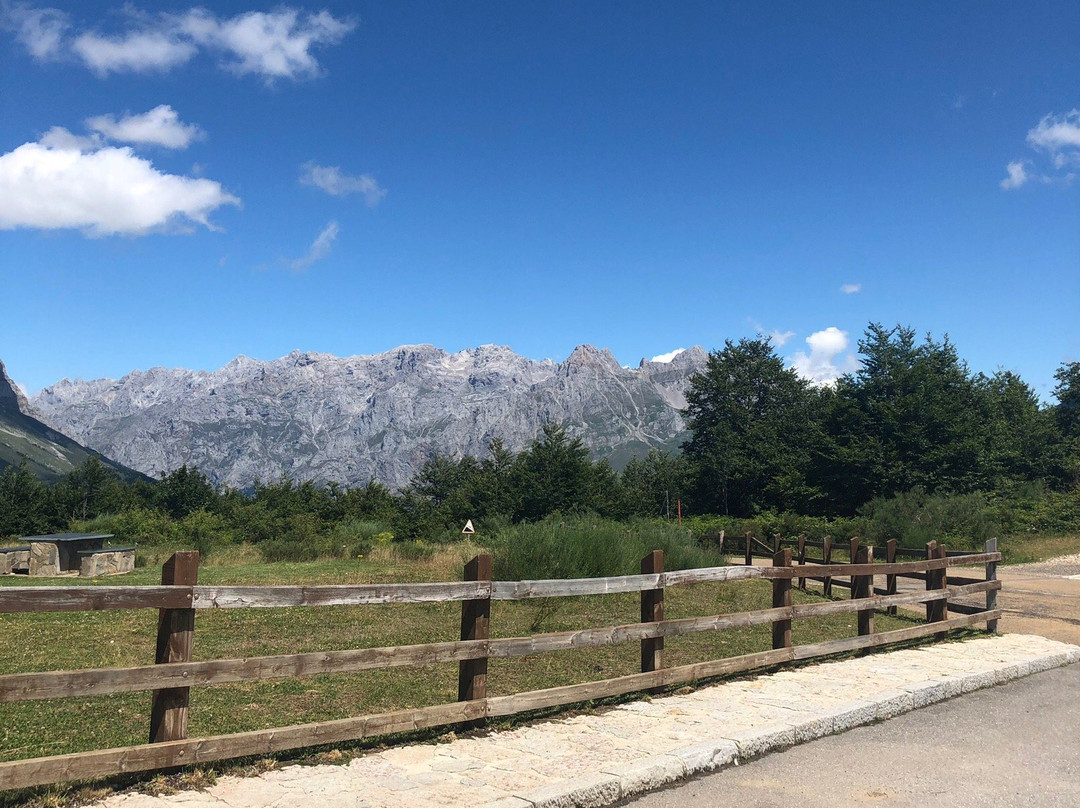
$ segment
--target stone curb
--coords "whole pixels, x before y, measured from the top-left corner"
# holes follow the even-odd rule
[[[1065,645],[1062,651],[1002,667],[905,686],[880,695],[875,701],[850,703],[800,723],[760,727],[686,747],[673,753],[644,759],[617,767],[609,767],[595,775],[555,784],[485,805],[480,808],[600,808],[671,785],[681,780],[749,762],[771,752],[889,718],[970,692],[994,686],[1050,669],[1080,662],[1080,647]]]

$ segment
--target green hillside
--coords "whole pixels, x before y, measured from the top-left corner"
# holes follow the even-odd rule
[[[144,476],[104,457],[23,412],[20,405],[20,396],[0,361],[0,470],[8,466],[16,466],[25,459],[29,469],[38,479],[49,482],[60,479],[91,456],[97,456],[106,466],[115,471],[124,479],[130,481]]]

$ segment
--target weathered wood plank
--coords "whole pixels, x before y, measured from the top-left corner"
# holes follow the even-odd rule
[[[762,568],[747,567],[739,565],[671,571],[660,574],[646,574],[598,578],[531,580],[514,582],[496,581],[492,584],[492,600],[518,600],[531,598],[613,594],[646,591],[671,586],[694,583],[715,582],[764,577]]]
[[[479,640],[466,642],[445,642],[394,647],[385,647],[166,664],[124,668],[113,668],[0,675],[0,703],[51,698],[92,696],[126,692],[135,692],[168,687],[215,685],[247,681],[357,672],[365,670],[460,661],[485,656],[488,642]]]
[[[728,566],[671,571],[662,574],[661,585],[667,587],[685,584],[752,579],[764,577],[762,568],[735,565]]]
[[[491,582],[462,582],[390,584],[268,586],[194,586],[194,605],[195,609],[220,608],[263,608],[309,606],[362,605],[399,603],[448,602],[485,598],[491,595]]]
[[[492,600],[516,600],[541,597],[558,597],[638,592],[659,587],[660,575],[630,575],[604,578],[559,579],[549,580],[530,580],[514,582],[497,581],[492,584]]]
[[[19,761],[0,763],[0,791],[89,778],[189,765],[245,756],[264,755],[307,746],[340,743],[381,735],[410,731],[474,720],[483,716],[484,701],[453,703],[338,720],[202,738],[136,746]]]
[[[943,570],[949,568],[977,563],[982,565],[988,561],[1000,561],[1000,553],[956,557],[941,557],[915,562],[900,562],[893,564],[818,564],[813,571],[819,576],[849,576],[893,574],[908,578],[910,573]],[[798,568],[762,567],[762,578],[787,578],[798,577],[800,573]]]
[[[39,587],[12,586],[0,588],[0,613],[14,613],[109,610],[155,608],[190,608],[193,600],[192,586],[99,586]]]
[[[796,661],[815,657],[890,644],[939,633],[944,629],[955,629],[973,625],[993,619],[1000,618],[1000,610],[993,612],[985,612],[962,617],[950,618],[943,622],[917,625],[912,627],[874,634],[829,641],[810,645],[798,646],[794,649]]]

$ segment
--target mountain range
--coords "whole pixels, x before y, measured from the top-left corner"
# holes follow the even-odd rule
[[[682,414],[689,377],[703,368],[708,354],[699,346],[680,352],[667,362],[642,360],[637,368],[621,367],[610,351],[582,344],[562,362],[524,358],[506,347],[487,345],[451,354],[430,345],[410,345],[377,355],[345,357],[298,351],[268,362],[240,356],[214,372],[158,368],[130,373],[119,380],[65,380],[44,389],[29,401],[32,413],[56,429],[151,477],[185,464],[198,468],[216,484],[248,489],[256,480],[270,481],[286,475],[293,479],[361,485],[373,479],[398,490],[435,454],[486,456],[489,441],[498,436],[512,452],[527,448],[546,422],[563,423],[571,436],[580,436],[595,458],[606,457],[617,467],[652,448],[675,449],[685,430]]]

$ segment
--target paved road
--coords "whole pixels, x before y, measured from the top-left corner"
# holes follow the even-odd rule
[[[942,804],[951,808],[1080,806],[1080,665],[1070,665],[921,709],[876,725],[860,727],[838,735],[827,737],[627,803],[634,808],[731,808],[790,808],[794,806],[862,805],[902,808]]]

